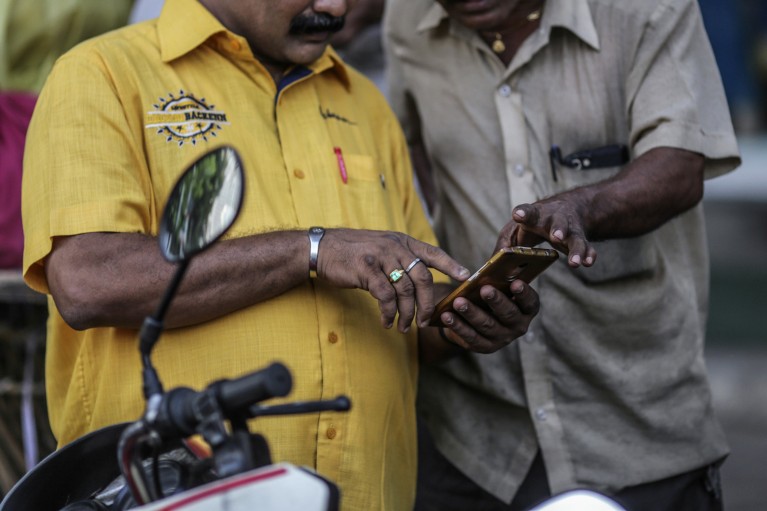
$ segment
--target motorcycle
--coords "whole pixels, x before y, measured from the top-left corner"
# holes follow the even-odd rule
[[[163,320],[192,257],[211,246],[231,227],[239,212],[242,201],[244,176],[241,161],[235,149],[225,146],[210,152],[191,165],[178,180],[163,211],[158,238],[163,258],[178,265],[155,314],[146,318],[139,333],[145,411],[137,421],[113,425],[90,433],[48,456],[14,486],[0,505],[0,511],[34,510],[39,511],[114,511],[130,509],[145,511],[241,511],[257,509],[264,511],[338,511],[341,497],[337,486],[310,469],[283,462],[273,464],[266,439],[248,428],[248,421],[262,417],[333,410],[341,412],[350,410],[351,402],[345,395],[330,400],[299,402],[267,406],[261,402],[290,394],[293,379],[287,368],[278,362],[235,379],[215,381],[199,392],[184,386],[165,391],[150,356],[163,330]],[[533,511],[621,511],[608,498],[581,490],[556,496]]]

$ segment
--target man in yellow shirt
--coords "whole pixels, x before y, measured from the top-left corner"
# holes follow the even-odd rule
[[[136,329],[155,306],[174,269],[162,260],[156,245],[158,217],[173,184],[184,168],[213,147],[228,144],[240,151],[247,177],[243,210],[227,238],[194,260],[166,319],[168,330],[153,352],[155,364],[167,386],[201,387],[214,379],[234,377],[279,359],[294,372],[294,399],[319,399],[347,393],[354,404],[349,414],[327,413],[262,420],[257,426],[270,442],[274,458],[312,467],[340,485],[344,509],[410,509],[415,489],[415,436],[414,395],[418,361],[457,349],[444,340],[481,353],[497,350],[523,334],[539,306],[536,293],[521,283],[513,284],[514,301],[488,287],[483,294],[494,315],[459,298],[443,332],[425,325],[436,302],[450,287],[433,285],[432,266],[438,282],[467,279],[469,272],[437,247],[412,182],[407,146],[395,118],[374,85],[344,64],[326,43],[353,1],[168,0],[160,17],[87,41],[60,59],[42,93],[29,132],[22,192],[26,239],[24,273],[30,287],[51,294],[46,376],[51,425],[60,445],[108,424],[138,418],[143,409]],[[311,242],[306,230],[319,224],[327,229]],[[395,268],[410,269],[395,283],[387,277]]]

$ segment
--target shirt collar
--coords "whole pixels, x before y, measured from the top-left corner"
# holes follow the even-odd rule
[[[158,34],[161,50],[161,55],[163,62],[169,62],[188,53],[204,43],[208,39],[215,34],[228,32],[225,27],[197,0],[167,0],[158,19]]]
[[[593,48],[599,51],[600,47],[599,37],[595,27],[590,7],[587,0],[573,0],[561,1],[555,0],[547,3],[544,9],[544,15],[541,20],[541,26],[549,31],[553,27],[558,26],[567,29]],[[435,29],[443,23],[450,23],[449,16],[440,3],[435,1],[432,6],[426,13],[418,25],[417,30],[422,32]]]
[[[247,44],[244,38],[230,32],[197,0],[167,0],[158,19],[158,30],[162,62],[169,62],[194,50],[216,34],[229,34],[230,37],[239,39],[242,44]],[[331,68],[348,89],[350,84],[348,71],[344,62],[332,48],[328,47],[320,57],[307,67],[316,75]]]

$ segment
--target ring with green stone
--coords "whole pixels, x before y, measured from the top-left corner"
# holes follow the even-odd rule
[[[401,279],[405,274],[405,271],[402,269],[396,269],[389,273],[389,280],[391,283],[395,283]]]

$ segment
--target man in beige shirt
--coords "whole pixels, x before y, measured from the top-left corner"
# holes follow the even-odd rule
[[[631,510],[702,510],[722,508],[716,469],[729,450],[713,411],[703,356],[708,297],[708,258],[701,203],[704,180],[730,171],[739,164],[738,150],[715,61],[694,0],[567,0],[389,0],[384,26],[390,70],[390,97],[408,136],[441,245],[464,264],[478,268],[499,245],[547,243],[568,255],[534,282],[543,308],[527,334],[510,348],[491,355],[470,354],[422,371],[419,401],[421,419],[431,433],[421,444],[418,509],[525,509],[549,494],[587,486],[616,496]]]

